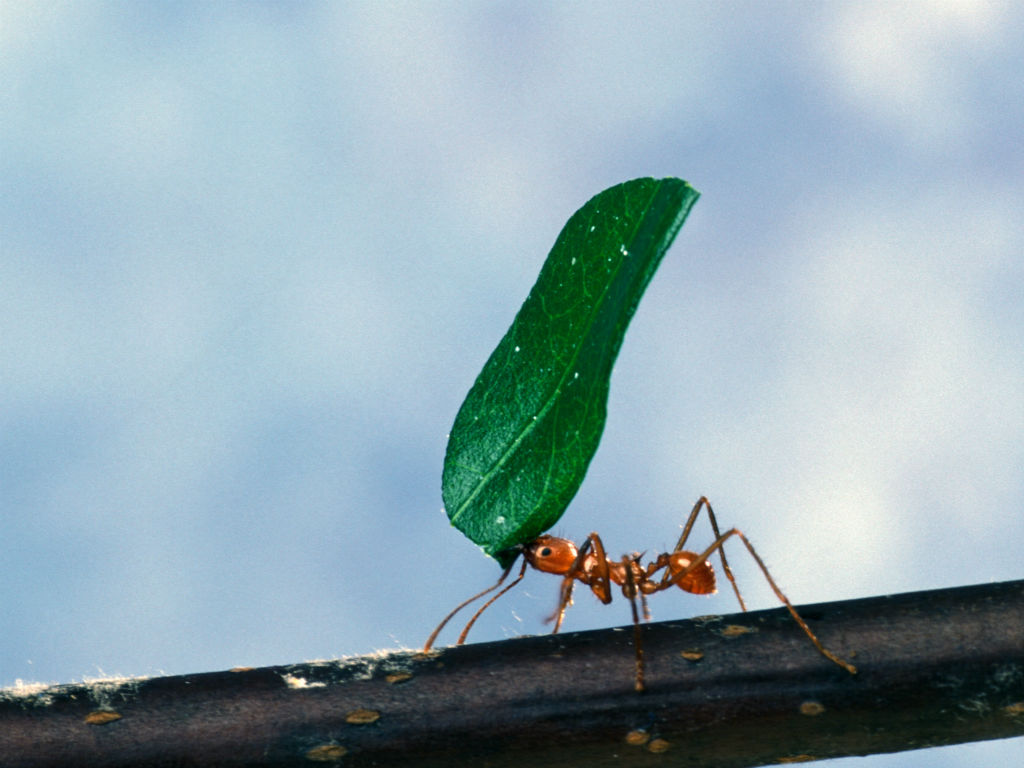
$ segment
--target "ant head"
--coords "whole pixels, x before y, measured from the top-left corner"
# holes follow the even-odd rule
[[[524,547],[524,556],[528,563],[534,568],[541,571],[556,574],[567,574],[578,556],[578,550],[572,541],[545,534],[539,537]]]

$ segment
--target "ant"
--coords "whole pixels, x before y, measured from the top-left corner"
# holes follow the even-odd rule
[[[851,674],[856,674],[856,668],[829,651],[820,641],[777,585],[747,537],[735,527],[721,534],[709,500],[702,496],[692,509],[675,548],[670,553],[661,553],[645,566],[641,562],[642,553],[627,554],[617,561],[608,559],[603,543],[597,533],[591,533],[579,548],[571,541],[546,534],[517,547],[516,559],[522,553],[523,562],[517,577],[481,606],[462,630],[456,644],[463,645],[469,631],[484,611],[523,579],[528,566],[563,577],[557,610],[548,620],[554,622],[553,634],[559,631],[567,608],[572,602],[572,592],[576,581],[583,583],[606,605],[612,602],[612,584],[618,586],[630,602],[633,622],[636,663],[635,690],[644,691],[644,659],[637,602],[639,596],[644,621],[651,620],[646,597],[674,586],[693,594],[711,594],[717,591],[714,569],[707,559],[717,550],[725,573],[743,611],[747,609],[725,556],[724,543],[734,535],[740,539],[760,569],[777,598],[784,604],[795,621],[822,655]],[[700,554],[682,549],[702,509],[706,509],[715,537],[714,542]],[[425,643],[424,652],[429,651],[441,630],[464,607],[500,587],[509,575],[515,563],[515,558],[505,569],[496,584],[462,602],[444,618]]]

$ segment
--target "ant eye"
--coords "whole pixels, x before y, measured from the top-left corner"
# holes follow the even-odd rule
[[[549,557],[552,553],[551,547],[543,547],[539,553],[541,557]]]

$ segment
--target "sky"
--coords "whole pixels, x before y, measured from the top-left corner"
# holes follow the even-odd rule
[[[1024,11],[1015,3],[476,2],[232,3],[7,2],[0,6],[0,672],[0,684],[70,682],[107,675],[172,675],[418,647],[451,606],[497,579],[499,567],[446,521],[439,490],[447,434],[464,395],[516,313],[565,220],[598,191],[634,177],[681,176],[703,193],[643,298],[613,373],[605,436],[580,492],[552,532],[578,540],[597,530],[612,553],[670,549],[694,500],[708,495],[723,525],[742,528],[795,604],[1019,579],[1024,501],[1024,140]],[[479,621],[471,641],[541,633],[557,599],[558,579],[534,573]],[[1024,751],[1019,739],[861,759],[863,767],[1004,765]],[[656,620],[736,610],[726,592],[712,598],[659,594],[650,605]],[[566,619],[567,632],[629,623],[625,600],[606,607],[581,592]],[[751,608],[775,608],[773,595],[740,549],[730,558]]]

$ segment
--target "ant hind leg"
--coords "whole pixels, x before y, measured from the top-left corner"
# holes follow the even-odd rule
[[[701,496],[694,505],[688,517],[683,530],[673,552],[678,552],[682,550],[702,509],[706,509],[716,542],[723,539],[713,510],[707,497]],[[741,608],[745,613],[747,609],[731,569],[727,561],[724,547],[719,546],[718,551],[723,570],[733,589]],[[694,569],[708,558],[703,557],[692,563],[682,574],[672,574],[668,571],[659,587],[663,588],[672,583],[678,583],[682,576]],[[713,551],[714,546],[707,551]]]
[[[682,579],[690,570],[706,560],[716,549],[721,552],[726,540],[735,535],[740,539],[759,568],[777,598],[787,609],[792,617],[818,651],[825,657],[851,674],[857,674],[856,667],[840,658],[826,648],[824,646],[779,587],[771,575],[767,567],[745,535],[738,528],[731,528],[720,536],[685,569],[671,576],[662,583],[666,587]],[[663,588],[659,583],[659,588]]]

